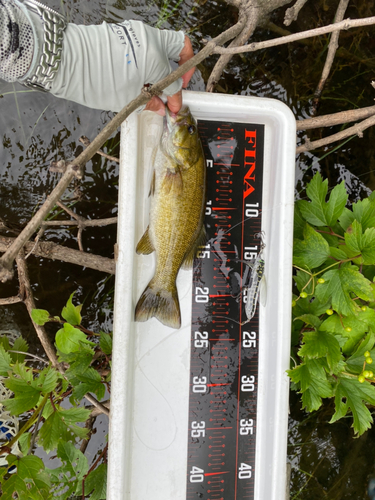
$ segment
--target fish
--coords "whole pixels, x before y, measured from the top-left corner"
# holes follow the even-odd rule
[[[150,254],[155,251],[156,257],[156,265],[154,275],[136,304],[134,320],[142,322],[154,317],[166,326],[176,329],[181,327],[181,315],[176,280],[180,268],[188,268],[192,266],[197,247],[205,242],[204,220],[206,184],[206,165],[203,149],[198,132],[197,124],[188,107],[184,105],[178,113],[172,113],[166,108],[163,131],[154,161],[154,169],[150,192],[151,197],[148,227],[138,243],[136,249],[137,254]]]

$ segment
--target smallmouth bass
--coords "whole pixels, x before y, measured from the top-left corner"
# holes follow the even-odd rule
[[[135,314],[135,321],[146,321],[153,316],[167,326],[178,329],[181,325],[181,316],[176,281],[180,267],[191,267],[197,246],[205,241],[205,236],[203,223],[205,202],[206,168],[203,150],[198,134],[196,122],[187,106],[183,106],[179,113],[173,114],[166,107],[166,115],[164,119],[164,129],[155,158],[153,179],[151,187],[151,199],[149,225],[136,248],[137,254],[149,254],[156,251],[156,266],[155,273],[136,305]]]

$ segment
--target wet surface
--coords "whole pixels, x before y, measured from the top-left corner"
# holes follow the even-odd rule
[[[82,147],[77,139],[83,134],[92,139],[111,117],[111,113],[93,110],[40,93],[33,93],[17,85],[0,83],[1,105],[0,126],[2,145],[0,152],[0,189],[1,217],[16,230],[27,222],[57,182],[60,175],[48,171],[49,160],[68,159],[77,155]],[[374,474],[374,430],[354,441],[350,417],[329,426],[333,408],[330,403],[317,413],[308,415],[301,411],[299,397],[292,393],[290,418],[289,459],[292,463],[291,498],[307,500],[326,498],[331,500],[366,499],[367,480]],[[218,84],[218,90],[234,94],[276,98],[286,103],[298,119],[310,117],[312,98],[320,77],[327,51],[328,36],[234,57]],[[71,22],[82,24],[119,21],[125,18],[141,19],[150,24],[166,28],[184,29],[191,37],[196,51],[201,47],[201,38],[215,36],[238,20],[236,10],[222,2],[164,1],[68,1],[46,0],[46,4],[65,13]],[[29,268],[37,305],[58,315],[69,295],[77,289],[76,299],[83,303],[84,325],[93,330],[111,330],[114,278],[76,266],[30,257]],[[318,109],[319,115],[374,105],[374,90],[370,85],[375,70],[373,26],[341,33],[339,50]],[[363,138],[354,137],[335,144],[329,148],[299,155],[296,165],[296,198],[303,197],[305,185],[318,170],[327,178],[331,187],[344,179],[352,202],[365,196],[375,187],[374,164],[374,129],[364,131]],[[85,179],[69,188],[64,197],[80,215],[92,218],[116,216],[118,166],[99,157],[86,165]],[[288,28],[292,32],[332,23],[338,2],[307,2],[298,19]],[[0,310],[0,329],[12,328],[19,329],[35,351],[41,351],[23,305],[18,304]],[[84,231],[83,242],[85,250],[112,258],[116,234],[115,225]],[[283,27],[284,8],[273,13],[268,26],[258,29],[253,37],[255,41],[276,37],[275,26]],[[374,1],[351,1],[345,17],[355,18],[373,15]],[[52,230],[46,234],[50,240],[76,248],[76,229]],[[204,84],[217,56],[201,64],[191,83],[190,89],[204,90]],[[299,144],[306,137],[317,139],[340,131],[345,126],[336,126],[309,132],[298,132]],[[0,297],[17,294],[17,281],[0,285]],[[94,456],[105,444],[104,432],[99,431],[90,454]],[[118,152],[119,133],[104,146],[106,151],[116,156]]]

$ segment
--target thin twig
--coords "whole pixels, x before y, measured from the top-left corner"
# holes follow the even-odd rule
[[[36,359],[37,360],[44,363],[48,365],[49,363],[48,361],[38,356],[27,352],[10,349],[8,352],[11,352],[24,355],[27,356],[29,356]]]
[[[370,106],[368,107],[362,108],[354,110],[349,110],[327,115],[324,115],[316,117],[300,120],[297,121],[297,130],[305,130],[323,127],[327,127],[350,122],[358,120],[362,120],[371,116],[375,114],[375,106]]]
[[[115,161],[114,162],[120,163],[120,160],[117,158],[112,156],[105,153],[101,150],[99,149],[96,153],[102,156],[111,161]],[[79,139],[80,142],[86,147],[88,147],[90,144],[90,140],[85,136],[81,136]]]
[[[339,46],[338,42],[340,33],[340,31],[337,31],[332,34],[331,39],[329,43],[327,56],[320,80],[318,84],[317,88],[315,92],[312,107],[312,115],[315,116],[316,114],[322,92],[325,84],[330,72],[335,56],[337,50]],[[340,0],[339,6],[338,6],[334,20],[334,23],[338,23],[342,21],[344,17],[349,1],[350,0]]]
[[[79,222],[74,220],[55,220],[47,221],[43,222],[43,228],[58,226],[76,226],[80,224],[84,227],[101,227],[109,225],[116,224],[118,220],[116,216],[111,218],[99,219],[84,219]]]
[[[36,308],[32,292],[27,266],[22,252],[16,257],[18,273],[18,277],[20,285],[20,291],[32,322],[39,339],[48,358],[54,367],[60,371],[63,370],[59,363],[54,349],[52,344],[48,337],[47,333],[44,327],[36,324],[33,320],[32,315],[32,310]]]
[[[18,296],[13,296],[11,297],[5,298],[1,298],[0,301],[0,306],[4,306],[14,304],[20,302],[22,302],[22,298]]]
[[[297,0],[294,6],[287,9],[285,14],[284,21],[284,25],[289,26],[293,21],[297,20],[298,16],[298,15],[300,11],[308,0]]]
[[[365,18],[352,20],[348,19],[336,24],[333,24],[319,28],[313,29],[287,36],[260,42],[254,42],[245,46],[236,48],[230,48],[216,47],[213,52],[219,54],[237,54],[256,51],[267,48],[282,45],[312,37],[319,36],[341,30],[345,30],[359,27],[368,26],[375,24],[375,16]]]
[[[311,142],[308,140],[302,145],[296,148],[296,154],[317,149],[321,147],[343,139],[347,137],[358,135],[359,137],[363,137],[363,131],[371,126],[375,125],[375,116],[371,116],[371,117],[353,126],[338,133],[316,141]]]
[[[57,205],[65,211],[74,219],[77,221],[78,228],[78,232],[77,237],[79,249],[82,253],[84,251],[82,242],[82,238],[83,228],[82,226],[86,219],[83,217],[77,214],[64,204],[60,201],[57,201]]]
[[[115,260],[110,258],[80,251],[62,246],[52,242],[40,242],[36,246],[32,241],[25,244],[25,251],[39,257],[57,260],[96,270],[101,272],[114,275],[116,270]],[[15,240],[14,238],[0,236],[0,252],[6,252]],[[13,303],[16,303],[15,298]]]

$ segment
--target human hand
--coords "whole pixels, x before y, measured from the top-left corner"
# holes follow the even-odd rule
[[[184,47],[180,53],[179,67],[194,56],[194,54],[191,42],[188,36],[185,35]],[[153,111],[160,115],[165,116],[165,105],[162,100],[158,96],[154,96],[147,104],[145,108],[147,110]],[[167,96],[168,107],[173,113],[177,113],[181,109],[182,105],[182,93],[183,92],[179,91],[171,96]],[[194,67],[182,76],[183,84],[183,88],[186,88],[196,68]]]

